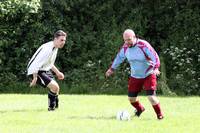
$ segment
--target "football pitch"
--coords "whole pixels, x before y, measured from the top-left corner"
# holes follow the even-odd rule
[[[159,99],[161,103],[161,106],[164,112],[165,116],[164,120],[157,120],[154,112],[149,102],[145,96],[139,96],[140,100],[146,108],[145,112],[138,118],[134,116],[134,109],[130,105],[127,99],[126,95],[115,96],[111,95],[60,95],[60,106],[58,110],[51,112],[47,112],[47,95],[39,95],[17,94],[0,94],[0,133],[131,133],[129,132],[136,133],[195,133],[200,132],[200,97],[164,97],[160,96]],[[127,110],[131,115],[131,121],[120,121],[116,119],[117,112],[124,109]]]

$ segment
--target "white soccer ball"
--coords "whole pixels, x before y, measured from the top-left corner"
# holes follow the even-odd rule
[[[121,110],[123,111],[118,111],[117,114],[116,119],[117,117],[117,120],[125,121],[129,121],[130,119],[130,115],[128,111],[126,110]]]

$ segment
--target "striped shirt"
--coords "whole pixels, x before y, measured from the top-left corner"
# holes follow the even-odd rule
[[[115,69],[126,59],[127,59],[130,65],[131,69],[131,76],[135,78],[144,78],[148,76],[153,73],[154,70],[160,67],[160,61],[158,56],[156,52],[150,44],[146,41],[141,39],[137,39],[137,41],[135,45],[129,48],[127,44],[124,44],[118,53],[113,62],[111,66],[111,69]]]
[[[27,69],[28,69],[27,71],[27,75],[30,75],[34,73],[38,73],[38,71],[49,71],[52,67],[54,65],[57,54],[58,48],[55,48],[53,42],[54,41],[49,41],[51,42],[48,42],[40,46],[34,54],[28,64]]]

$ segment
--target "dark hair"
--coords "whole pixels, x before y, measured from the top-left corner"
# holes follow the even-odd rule
[[[54,34],[54,38],[58,38],[60,36],[66,36],[67,35],[64,31],[60,30],[56,31]]]

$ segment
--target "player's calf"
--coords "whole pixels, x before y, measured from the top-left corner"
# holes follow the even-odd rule
[[[55,108],[58,108],[59,106],[59,100],[58,95],[56,95],[55,102]]]
[[[55,110],[56,104],[56,93],[53,93],[53,92],[49,90],[48,95],[48,111],[52,111]]]

